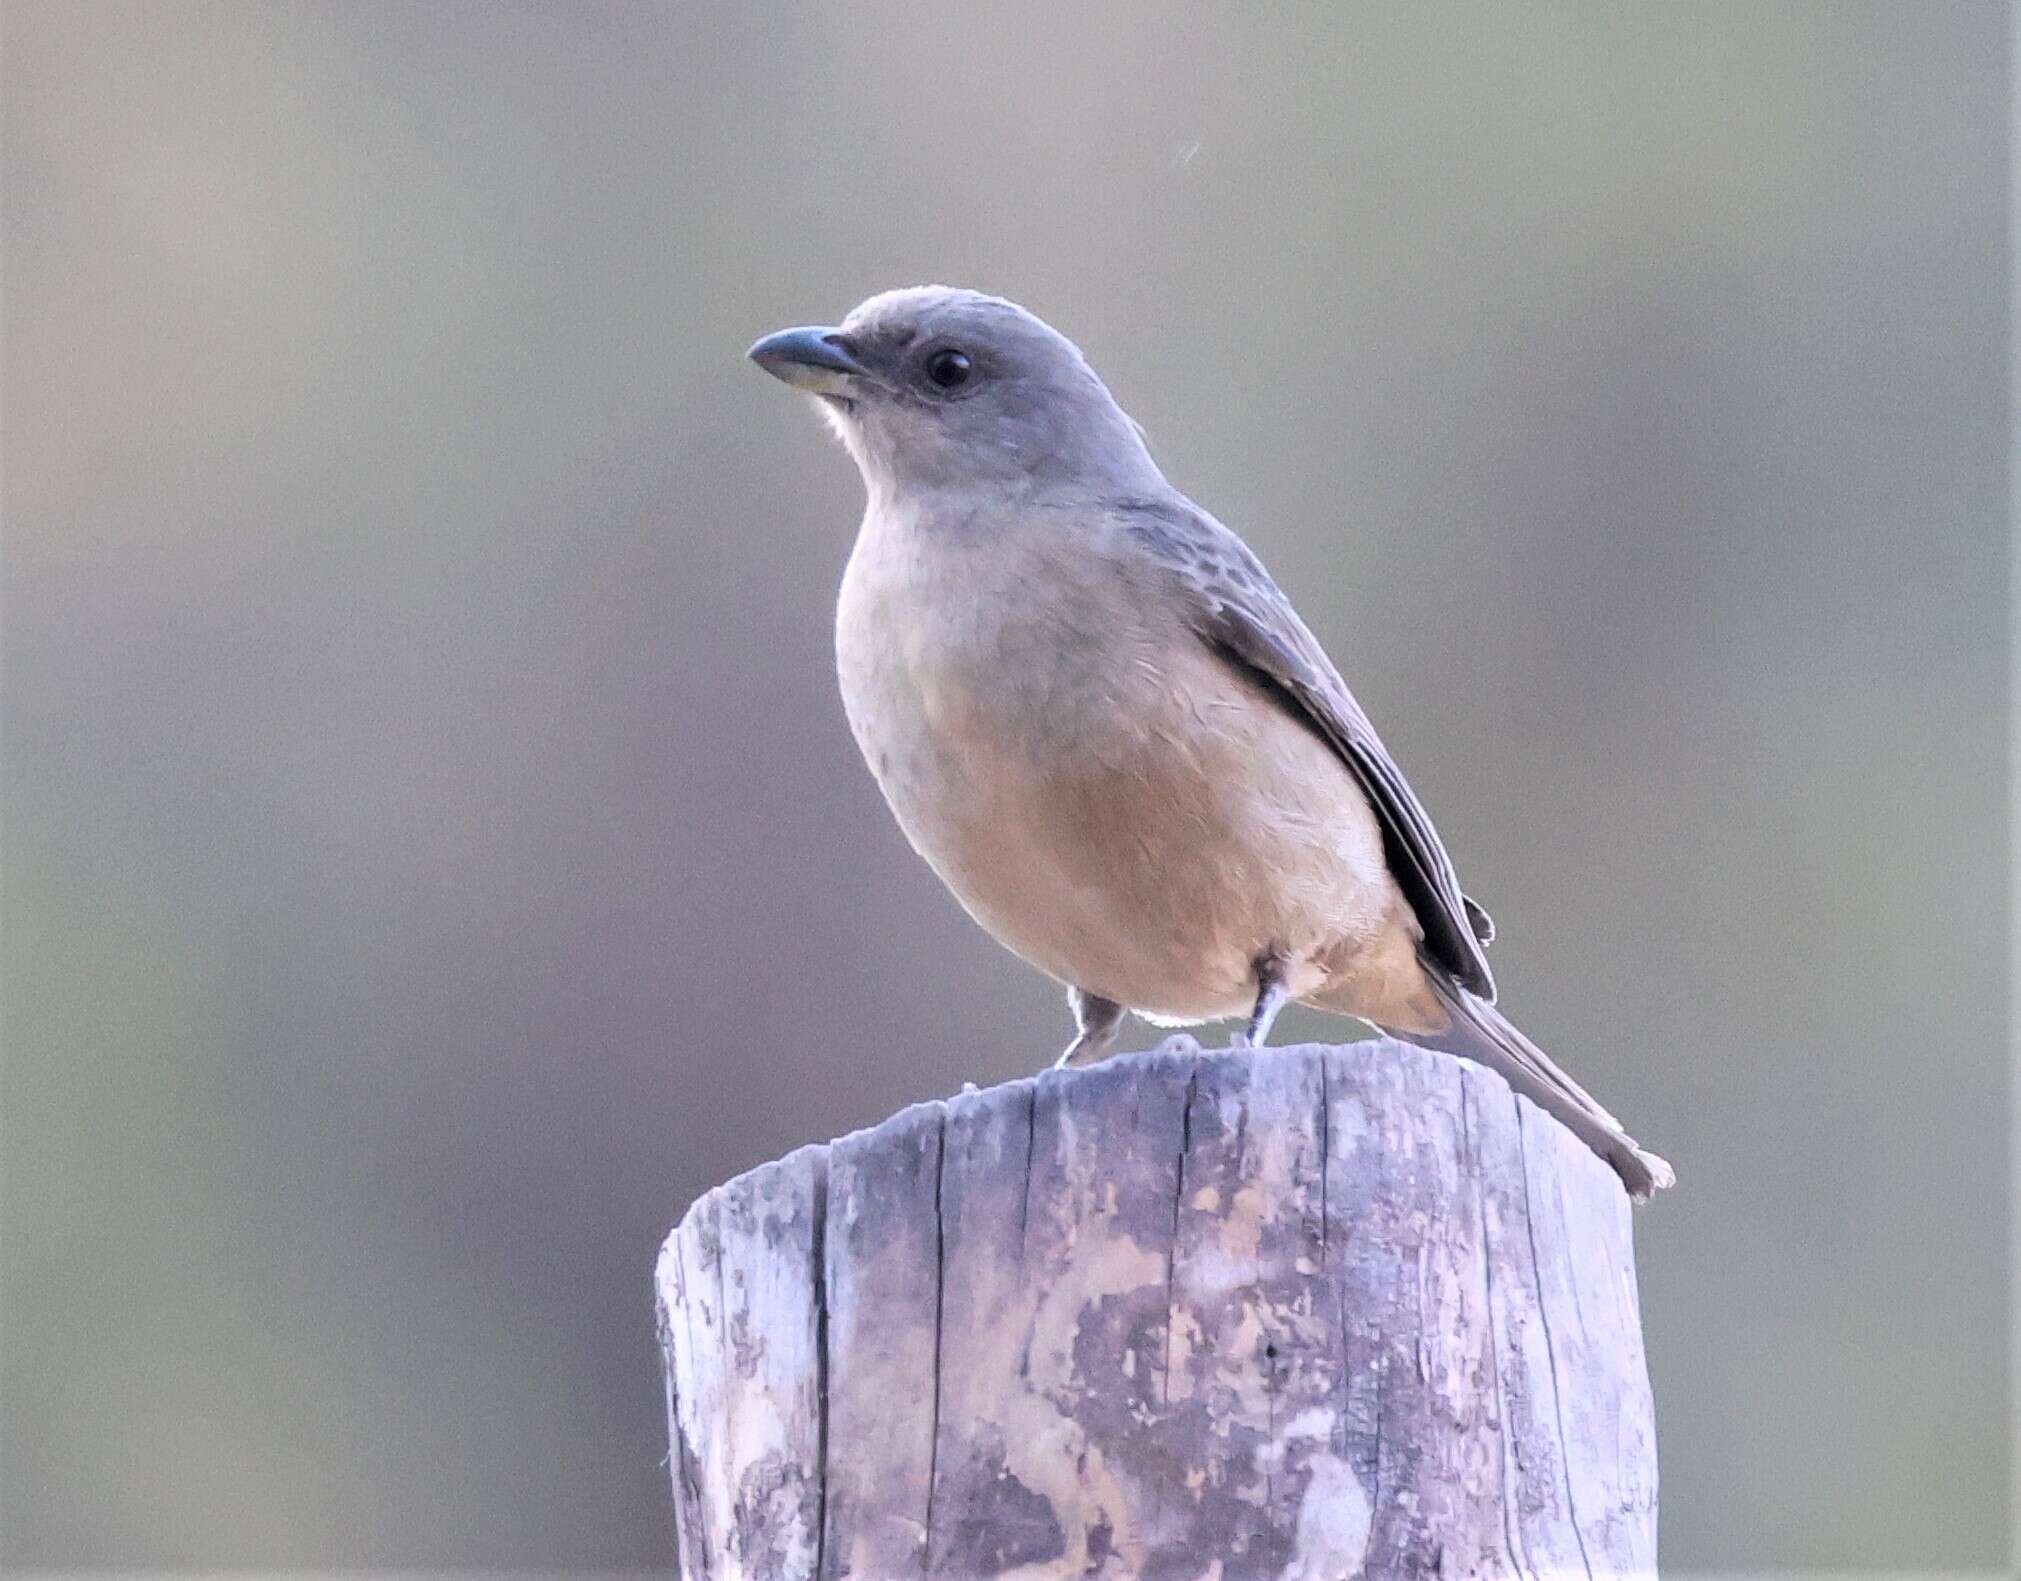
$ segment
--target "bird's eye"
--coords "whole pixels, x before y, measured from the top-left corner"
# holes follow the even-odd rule
[[[930,382],[942,390],[956,390],[969,382],[973,372],[973,363],[967,355],[958,350],[947,348],[935,352],[925,361],[924,370]]]

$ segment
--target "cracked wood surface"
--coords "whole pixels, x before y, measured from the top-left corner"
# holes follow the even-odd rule
[[[877,1128],[794,1153],[705,1194],[665,1244],[657,1277],[682,1565],[689,1581],[889,1581],[901,1577],[1343,1581],[1350,1577],[1611,1577],[1655,1572],[1656,1476],[1653,1419],[1639,1326],[1627,1199],[1608,1166],[1489,1071],[1390,1040],[1222,1055],[1176,1037],[1158,1050],[913,1107]]]

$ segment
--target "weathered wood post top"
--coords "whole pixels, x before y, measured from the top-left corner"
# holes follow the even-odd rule
[[[1490,1072],[1392,1040],[1217,1054],[1176,1038],[1158,1050],[917,1106],[874,1128],[757,1169],[701,1197],[666,1243],[657,1272],[682,1565],[689,1581],[891,1581],[903,1577],[1342,1581],[1350,1577],[1612,1577],[1655,1573],[1656,1463],[1625,1192],[1609,1167]]]

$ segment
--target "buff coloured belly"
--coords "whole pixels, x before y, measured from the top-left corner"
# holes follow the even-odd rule
[[[1203,649],[1188,649],[1156,672],[1134,670],[1131,685],[1020,719],[998,687],[986,707],[973,688],[941,675],[864,676],[844,677],[852,725],[902,829],[972,915],[1008,948],[1051,976],[1159,1019],[1190,1023],[1246,1014],[1255,998],[1258,957],[1281,957],[1294,998],[1318,994],[1395,949],[1403,903],[1384,865],[1380,833],[1359,789],[1333,752],[1277,705]]]

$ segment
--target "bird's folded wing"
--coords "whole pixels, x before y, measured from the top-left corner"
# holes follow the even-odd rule
[[[1425,932],[1424,952],[1458,984],[1491,1003],[1496,992],[1483,947],[1494,935],[1488,914],[1461,891],[1453,865],[1429,816],[1328,656],[1252,552],[1232,533],[1204,513],[1162,501],[1129,501],[1120,510],[1126,532],[1178,576],[1202,640],[1250,676],[1330,745],[1355,777],[1379,818],[1391,870]]]

